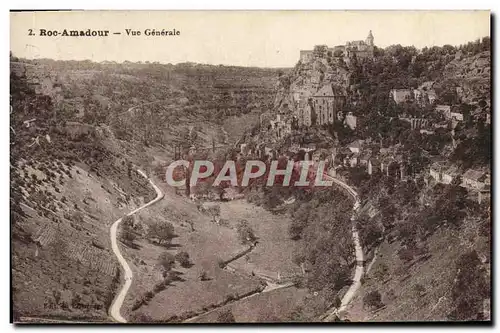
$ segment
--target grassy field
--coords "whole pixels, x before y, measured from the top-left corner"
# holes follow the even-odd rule
[[[325,311],[328,306],[328,300],[321,294],[312,294],[306,289],[291,287],[263,293],[256,295],[232,304],[227,305],[204,315],[198,317],[192,322],[197,323],[215,323],[219,322],[219,315],[224,312],[231,312],[238,323],[286,322],[291,322],[314,321],[314,318]]]
[[[137,241],[138,249],[124,248],[126,258],[130,258],[131,267],[134,273],[134,281],[124,305],[123,313],[131,317],[135,316],[140,312],[156,320],[166,320],[174,315],[178,316],[191,311],[198,312],[212,305],[248,292],[261,286],[259,279],[244,275],[231,273],[219,267],[219,260],[244,248],[239,242],[235,230],[222,226],[216,225],[210,217],[198,212],[195,204],[186,198],[175,194],[171,188],[163,187],[166,193],[165,199],[158,204],[140,214],[140,220],[146,224],[161,220],[171,222],[174,226],[176,236],[170,246],[161,246],[150,243],[146,240]],[[158,264],[158,256],[166,251],[174,255],[180,251],[186,251],[189,255],[193,265],[188,268],[183,268],[178,265],[174,268],[184,281],[175,282],[164,290],[156,294],[148,304],[135,311],[131,310],[133,303],[146,292],[152,289],[156,283],[162,280],[161,270]],[[200,281],[200,272],[205,272],[210,280],[206,281]]]
[[[249,203],[245,200],[236,200],[221,204],[221,218],[229,221],[235,225],[240,220],[247,220],[250,226],[254,229],[255,233],[258,238],[258,244],[252,252],[230,264],[236,268],[251,273],[252,271],[266,273],[272,275],[282,274],[301,273],[300,268],[293,261],[293,255],[296,244],[289,236],[288,229],[291,222],[289,218],[285,215],[275,215],[261,207],[258,207]]]

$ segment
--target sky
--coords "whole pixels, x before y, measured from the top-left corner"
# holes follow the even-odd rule
[[[300,49],[311,49],[318,44],[333,46],[342,44],[350,40],[364,40],[372,29],[375,45],[382,47],[398,44],[420,48],[427,46],[457,45],[490,35],[490,11],[188,11],[82,11],[77,12],[23,12],[10,14],[10,40],[11,50],[15,56],[26,58],[49,58],[59,60],[123,61],[172,63],[191,62],[219,65],[270,67],[292,67],[297,63]],[[63,29],[74,30],[110,30],[110,37],[87,37],[39,36],[40,29],[63,31]],[[145,29],[168,30],[175,29],[181,33],[177,36],[144,36]],[[125,29],[139,30],[142,36],[127,36]],[[31,37],[29,29],[36,35]],[[121,32],[120,36],[112,33]]]

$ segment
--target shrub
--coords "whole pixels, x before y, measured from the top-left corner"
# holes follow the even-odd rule
[[[148,302],[150,300],[154,297],[154,293],[151,291],[149,291],[145,293],[145,298]]]
[[[156,222],[149,227],[148,233],[148,237],[151,239],[157,239],[159,244],[161,244],[164,242],[168,244],[175,236],[174,231],[174,227],[171,223],[167,222]]]
[[[457,260],[456,265],[457,275],[455,279],[451,294],[453,302],[453,309],[449,316],[451,320],[473,320],[477,319],[477,315],[482,309],[483,300],[489,296],[490,292],[490,287],[484,270],[481,266],[481,262],[476,251],[474,250],[461,255]]]
[[[426,290],[424,286],[420,284],[416,283],[418,284],[414,285],[414,290],[417,296],[422,296],[425,292]]]
[[[363,301],[366,306],[377,309],[383,306],[383,304],[381,298],[381,294],[376,290],[370,292],[364,296]]]
[[[219,258],[217,259],[217,263],[219,267],[220,268],[224,268],[226,266],[226,262],[223,259]]]
[[[136,300],[131,309],[133,310],[131,311],[134,311],[140,308],[143,304],[143,300],[142,299],[140,300]]]
[[[333,305],[336,308],[340,308],[340,307],[342,304],[342,302],[339,296],[337,295],[334,300]]]
[[[166,272],[170,271],[174,266],[175,268],[175,257],[171,254],[167,252],[165,252],[160,255],[158,260],[160,265],[162,266],[165,272]]]
[[[234,315],[232,314],[231,310],[224,310],[220,312],[219,313],[217,317],[217,322],[222,323],[234,323],[235,321]]]
[[[133,243],[136,238],[135,234],[132,231],[127,228],[122,231],[121,236],[123,242],[126,243],[130,244]]]
[[[159,282],[161,283],[156,284],[153,289],[154,293],[158,293],[166,289],[166,283],[164,282]]]
[[[201,281],[206,281],[210,280],[206,271],[202,271],[201,273],[200,271],[199,277]]]
[[[184,251],[180,251],[182,252],[177,253],[175,257],[175,259],[179,262],[182,267],[187,268],[191,266],[192,264],[188,253]]]
[[[246,244],[250,243],[250,244],[254,243],[257,239],[252,228],[250,226],[247,220],[242,220],[238,223],[237,228],[237,232],[239,237],[242,244]]]

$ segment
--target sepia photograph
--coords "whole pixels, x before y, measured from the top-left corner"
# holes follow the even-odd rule
[[[328,325],[382,323],[472,323],[492,326],[492,222],[491,218],[492,140],[492,13],[487,10],[370,10],[269,10],[10,11],[10,272],[11,322],[15,324],[281,324],[320,323]]]

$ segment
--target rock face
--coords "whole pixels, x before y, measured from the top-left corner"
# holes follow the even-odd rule
[[[318,58],[310,62],[305,63],[299,62],[286,79],[280,80],[278,87],[278,91],[275,102],[275,107],[282,108],[286,103],[293,111],[293,107],[301,101],[305,100],[324,86],[330,84],[347,89],[349,86],[349,68],[344,62],[342,58],[327,57],[329,58]]]

